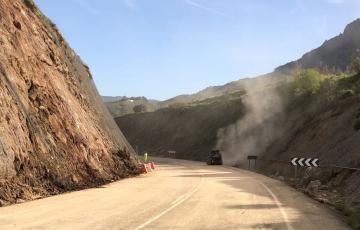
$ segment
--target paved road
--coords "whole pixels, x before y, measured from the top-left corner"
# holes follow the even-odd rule
[[[202,163],[188,161],[160,159],[160,164],[156,172],[134,178],[122,180],[102,187],[70,193],[8,207],[0,208],[0,229],[129,229],[302,229],[306,230],[317,229],[349,229],[331,210],[278,181],[247,171],[219,166],[207,166]]]

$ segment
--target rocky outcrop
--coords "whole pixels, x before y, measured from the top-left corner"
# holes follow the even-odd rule
[[[360,18],[347,25],[343,33],[331,39],[324,42],[320,47],[309,52],[303,55],[299,60],[291,62],[279,67],[274,71],[278,72],[290,72],[297,68],[316,68],[322,71],[329,72],[335,72],[348,71],[350,67],[351,60],[354,55],[359,55],[360,49]]]
[[[138,173],[137,161],[133,155],[133,150],[115,124],[105,107],[96,89],[89,69],[68,45],[55,26],[39,10],[31,0],[0,0],[0,183],[0,204],[7,204],[49,195],[61,192],[95,185]]]

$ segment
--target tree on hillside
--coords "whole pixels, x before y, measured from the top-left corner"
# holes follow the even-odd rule
[[[133,111],[136,113],[140,113],[148,111],[147,110],[147,108],[145,104],[141,104],[137,105],[133,107]]]
[[[323,82],[324,78],[319,72],[314,69],[308,69],[306,70],[302,70],[296,74],[293,86],[295,96],[299,96],[315,94],[320,88],[322,82]]]

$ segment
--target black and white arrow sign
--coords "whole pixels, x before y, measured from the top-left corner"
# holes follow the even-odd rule
[[[307,158],[292,158],[291,163],[293,166],[310,167],[319,167],[319,159]]]

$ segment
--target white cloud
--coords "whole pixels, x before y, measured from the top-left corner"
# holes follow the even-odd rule
[[[215,9],[211,8],[208,7],[198,3],[192,0],[185,0],[186,3],[192,6],[202,10],[206,11],[210,13],[219,15],[225,17],[227,17],[227,15]]]

